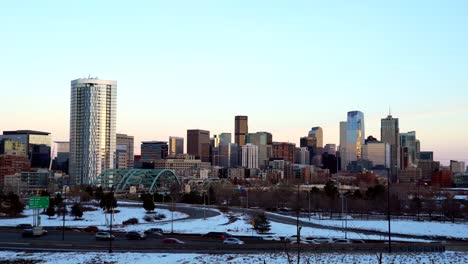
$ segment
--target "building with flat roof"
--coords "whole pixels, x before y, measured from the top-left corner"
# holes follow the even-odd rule
[[[187,132],[187,154],[195,156],[197,159],[201,159],[204,162],[210,162],[210,152],[211,148],[210,143],[210,132],[206,130],[196,129],[188,129]]]
[[[182,137],[169,136],[169,155],[171,156],[175,156],[184,154],[184,138]]]
[[[0,136],[0,140],[3,139],[8,139],[23,143],[24,144],[28,157],[33,168],[49,168],[51,160],[51,136],[49,132],[36,131],[32,130],[17,130],[15,131],[3,131],[3,135]]]
[[[71,81],[70,127],[70,156],[69,169],[71,184],[91,184],[102,171],[108,169],[113,169],[115,166],[116,152],[116,129],[117,107],[117,82],[113,80],[100,80],[96,78],[81,78]]]

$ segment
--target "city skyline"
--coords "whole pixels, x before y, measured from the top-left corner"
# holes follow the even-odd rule
[[[132,6],[112,2],[112,12],[107,12],[110,3],[92,3],[74,6],[29,2],[26,9],[21,3],[9,2],[0,10],[1,34],[6,41],[0,43],[0,48],[5,51],[0,71],[4,74],[2,96],[17,100],[5,100],[0,107],[1,117],[0,130],[28,129],[51,132],[54,140],[68,140],[69,106],[69,80],[90,75],[119,81],[117,132],[135,136],[135,142],[150,140],[167,140],[169,136],[184,136],[188,128],[201,128],[216,134],[234,131],[233,116],[249,115],[249,132],[270,131],[276,140],[297,143],[313,125],[324,129],[324,143],[339,143],[339,121],[344,120],[348,111],[359,110],[366,114],[366,134],[380,138],[380,119],[386,117],[391,106],[393,116],[400,119],[400,132],[416,131],[423,150],[434,151],[434,158],[447,166],[450,159],[468,161],[468,95],[466,70],[468,35],[463,2],[439,3],[426,1],[382,3],[343,3],[338,6],[328,3],[310,3],[298,1],[293,3],[253,3],[240,1],[236,3],[184,4],[150,2]],[[75,38],[83,34],[92,39],[112,39],[116,41],[80,42]],[[154,108],[154,99],[158,97],[158,109]],[[31,38],[40,39],[32,46]],[[101,63],[88,63],[94,59]]]

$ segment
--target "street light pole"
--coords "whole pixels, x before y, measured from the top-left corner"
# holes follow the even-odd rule
[[[391,252],[391,232],[390,207],[390,169],[388,169],[387,180],[387,207],[388,225],[388,243],[389,247],[388,250],[390,254]]]
[[[114,208],[113,204],[114,200],[114,188],[112,185],[111,190],[111,195],[110,208],[111,212],[110,219],[110,229],[109,246],[109,253],[112,253],[112,234],[113,216],[113,212]]]
[[[309,223],[311,219],[311,195],[310,190],[306,193],[308,193],[308,207],[309,215],[308,213],[309,219]]]
[[[62,235],[62,239],[64,242],[65,226],[65,222],[66,206],[66,201],[65,203],[66,195],[66,189],[64,192],[64,187],[65,187],[63,183],[64,183],[63,178],[62,179],[62,197],[63,213],[63,218]]]

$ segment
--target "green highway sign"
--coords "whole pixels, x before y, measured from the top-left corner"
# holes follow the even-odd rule
[[[48,208],[49,206],[49,197],[47,196],[43,196],[41,197],[30,197],[29,204],[29,208],[31,209]]]

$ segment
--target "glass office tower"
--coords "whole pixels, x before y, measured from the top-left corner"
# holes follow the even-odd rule
[[[96,78],[84,78],[71,81],[71,98],[70,121],[70,158],[69,171],[71,180],[71,184],[91,184],[97,175],[103,170],[115,167],[116,149],[116,108],[117,82],[108,80],[99,80]]]
[[[362,146],[364,145],[365,139],[364,114],[359,111],[350,111],[347,116],[346,139],[346,160],[347,164],[354,161],[360,160],[362,157]]]

